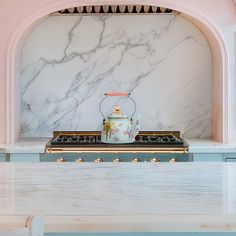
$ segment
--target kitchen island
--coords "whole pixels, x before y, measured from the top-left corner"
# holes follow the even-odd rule
[[[43,215],[45,223],[46,232],[152,232],[236,232],[236,163],[230,163],[97,163],[0,163],[0,227],[11,224],[17,226],[22,225],[28,215]]]

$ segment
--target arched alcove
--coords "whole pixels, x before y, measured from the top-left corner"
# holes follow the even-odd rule
[[[215,140],[227,142],[228,135],[227,134],[228,127],[227,126],[228,111],[227,106],[227,94],[224,92],[227,91],[227,51],[219,31],[199,10],[189,6],[184,5],[175,1],[156,1],[122,1],[122,4],[143,4],[156,5],[177,10],[181,12],[202,30],[209,42],[213,53],[213,135]],[[7,125],[6,130],[7,128],[6,143],[14,143],[19,138],[20,130],[20,100],[19,71],[19,67],[20,57],[23,45],[29,33],[35,26],[37,24],[51,13],[61,9],[83,5],[120,4],[120,1],[107,1],[103,2],[99,1],[60,1],[60,3],[43,6],[33,13],[22,22],[17,27],[12,35],[7,54]]]

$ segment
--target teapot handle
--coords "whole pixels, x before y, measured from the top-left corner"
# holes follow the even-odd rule
[[[104,94],[105,96],[100,102],[99,106],[99,110],[101,114],[103,117],[103,124],[105,124],[105,120],[106,120],[105,116],[102,111],[101,106],[103,102],[108,96],[112,97],[117,96],[125,96],[129,98],[133,102],[134,106],[134,110],[131,116],[131,122],[133,119],[133,117],[136,111],[136,102],[130,97],[130,93],[126,92],[109,92]]]
[[[130,94],[131,93],[123,92],[109,92],[104,94],[107,96],[129,96]]]

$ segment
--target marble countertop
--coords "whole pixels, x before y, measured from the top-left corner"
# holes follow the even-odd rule
[[[72,163],[0,163],[0,223],[14,220],[18,222],[28,215],[44,215],[46,231],[57,231],[64,232],[75,231],[88,232],[92,231],[99,232],[128,232],[132,231],[139,232],[154,232],[168,231],[181,232],[185,231],[198,232],[208,231],[227,232],[236,232],[236,163],[158,163],[84,163],[80,164]]]
[[[189,152],[192,153],[235,153],[236,151],[236,143],[223,143],[217,142],[213,140],[207,139],[187,139],[186,141],[188,142],[189,146]]]
[[[50,138],[22,138],[14,144],[12,145],[0,144],[0,153],[44,153],[45,151],[45,146],[47,142],[48,142]],[[236,152],[236,143],[227,143],[229,144],[217,142],[213,140],[209,139],[186,139],[189,145],[189,152],[192,153],[232,153]]]
[[[22,138],[14,144],[4,144],[0,145],[0,149],[5,150],[2,152],[7,153],[44,153],[45,151],[45,146],[49,140],[51,138],[46,138],[46,137],[44,138]]]

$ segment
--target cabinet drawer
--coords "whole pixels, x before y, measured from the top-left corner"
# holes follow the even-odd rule
[[[10,155],[10,162],[39,162],[39,154],[37,153],[12,153],[8,154]]]
[[[224,161],[227,162],[236,162],[236,153],[224,153],[223,156]]]
[[[225,158],[225,162],[236,162],[236,158]]]
[[[197,153],[193,154],[193,161],[196,162],[222,162],[223,160],[223,158],[222,153]]]

